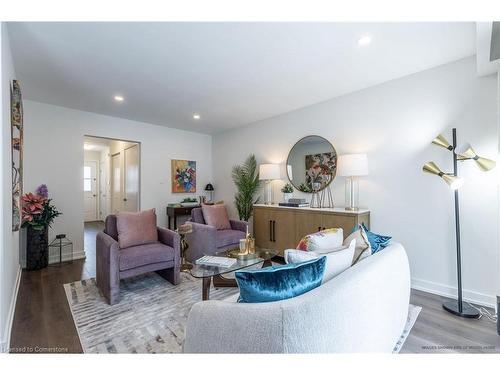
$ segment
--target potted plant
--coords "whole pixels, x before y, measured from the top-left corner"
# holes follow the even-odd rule
[[[253,204],[259,201],[255,197],[260,187],[259,173],[258,172],[256,158],[252,153],[246,160],[243,165],[234,166],[232,169],[232,177],[237,189],[235,196],[235,204],[238,211],[240,221],[241,220],[248,221],[252,215],[253,208]]]
[[[291,183],[286,183],[281,189],[282,192],[284,196],[284,200],[287,204],[289,200],[289,199],[293,197],[294,188],[293,187]]]
[[[21,199],[22,207],[22,227],[27,229],[27,241],[26,270],[34,270],[45,268],[48,264],[48,228],[57,216],[62,215],[51,202],[51,199],[48,198],[48,191],[47,186],[43,184],[38,187],[35,193],[27,193],[23,195]]]

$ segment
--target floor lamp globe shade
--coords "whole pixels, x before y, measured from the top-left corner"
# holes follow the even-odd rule
[[[359,185],[358,176],[365,176],[369,174],[367,154],[345,154],[339,156],[338,162],[337,175],[347,177],[345,183],[345,202],[346,210],[351,211],[357,211],[359,208]]]
[[[259,179],[265,181],[264,194],[265,196],[264,203],[269,205],[274,203],[273,190],[272,185],[272,181],[275,180],[280,179],[280,164],[259,164]]]

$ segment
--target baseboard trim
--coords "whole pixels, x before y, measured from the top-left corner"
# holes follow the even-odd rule
[[[73,257],[72,257],[68,254],[63,254],[62,259],[63,262],[69,261],[73,259],[74,260],[83,259],[87,258],[84,250],[81,251],[73,253]],[[53,254],[49,256],[49,264],[52,264],[59,263],[59,255],[57,254]]]
[[[0,353],[8,353],[10,346],[10,340],[13,322],[15,310],[20,283],[22,273],[22,269],[20,264],[17,271],[16,279],[14,287],[14,291],[11,300],[5,328],[4,331],[6,336],[5,337],[0,344]]]
[[[456,298],[457,294],[457,288],[442,284],[428,281],[420,279],[412,278],[411,285],[412,288],[418,290],[438,295],[449,298]],[[489,295],[469,290],[463,289],[463,299],[468,302],[488,307],[495,308],[496,303],[496,299],[495,295]]]

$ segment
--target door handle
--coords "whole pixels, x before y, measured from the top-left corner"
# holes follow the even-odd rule
[[[275,222],[273,219],[272,224],[272,230],[273,242],[276,242],[275,233]]]
[[[93,194],[93,197],[96,197],[96,194]]]
[[[269,239],[272,243],[272,220],[269,220]]]
[[[125,198],[123,198],[123,201],[126,202],[128,200]]]

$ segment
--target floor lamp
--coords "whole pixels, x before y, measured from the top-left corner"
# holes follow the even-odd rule
[[[454,192],[455,225],[456,239],[458,292],[457,300],[448,301],[443,303],[443,308],[450,313],[466,318],[475,318],[479,317],[478,311],[474,308],[463,304],[462,289],[461,264],[460,228],[459,201],[458,189],[463,185],[463,179],[458,176],[457,166],[459,161],[474,160],[481,171],[488,171],[494,168],[496,164],[495,161],[478,156],[469,143],[457,147],[457,133],[455,127],[452,130],[452,144],[451,146],[444,136],[440,134],[431,143],[447,149],[452,152],[453,160],[453,173],[445,173],[433,162],[426,163],[423,167],[423,171],[429,173],[439,176],[447,183]]]

